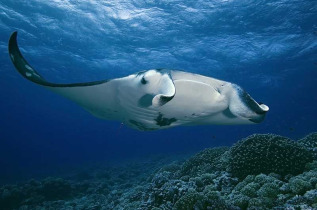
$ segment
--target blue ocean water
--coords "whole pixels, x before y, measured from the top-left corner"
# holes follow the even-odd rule
[[[51,175],[60,174],[72,168],[165,154],[171,155],[190,154],[207,147],[222,146],[229,146],[248,135],[256,133],[273,133],[296,139],[316,130],[317,96],[317,2],[313,0],[280,0],[258,1],[252,0],[156,1],[125,1],[19,0],[0,0],[0,82],[1,92],[0,115],[0,179],[2,183],[32,178],[41,175]],[[34,68],[50,81],[61,83],[84,82],[121,77],[143,70],[158,68],[179,69],[236,83],[246,89],[255,99],[268,105],[270,109],[264,122],[257,125],[180,127],[150,132],[139,132],[117,122],[105,121],[94,117],[72,102],[24,79],[16,71],[9,58],[7,47],[9,37],[14,30],[19,32],[18,42],[23,54]]]

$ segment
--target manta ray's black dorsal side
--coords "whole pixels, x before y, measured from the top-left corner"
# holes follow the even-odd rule
[[[15,67],[22,76],[29,80],[33,82],[44,86],[55,87],[69,87],[86,86],[90,86],[100,84],[107,82],[107,80],[96,81],[94,82],[81,83],[65,84],[61,84],[51,83],[47,81],[36,71],[29,64],[24,58],[21,53],[18,46],[17,41],[17,33],[16,31],[11,34],[9,41],[8,48],[8,49],[11,60]]]

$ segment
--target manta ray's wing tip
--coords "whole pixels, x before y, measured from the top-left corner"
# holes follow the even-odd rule
[[[18,32],[16,31],[14,31],[11,35],[9,41],[9,49],[10,51],[10,46],[12,46],[12,44],[16,44],[17,36]]]
[[[17,36],[18,32],[16,31],[14,31],[11,35],[9,39],[8,48],[9,54],[12,61],[14,63],[15,59],[14,61],[14,55],[21,56],[22,56],[20,51],[18,47],[17,40]]]
[[[9,55],[12,62],[18,72],[25,78],[33,82],[38,84],[47,86],[50,85],[40,74],[35,71],[25,59],[20,51],[17,41],[17,36],[18,32],[14,31],[11,35],[9,40],[8,47]]]

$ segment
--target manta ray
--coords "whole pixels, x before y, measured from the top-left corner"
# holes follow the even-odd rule
[[[267,105],[261,103],[257,103],[248,93],[239,86],[235,84],[213,78],[178,70],[160,69],[152,69],[136,73],[125,77],[108,80],[103,80],[85,83],[59,84],[48,82],[25,60],[20,51],[17,42],[17,32],[13,32],[9,40],[8,49],[11,60],[18,72],[25,78],[32,82],[42,86],[73,101],[95,116],[107,120],[112,120],[119,121],[133,128],[144,131],[164,129],[182,125],[192,126],[193,125],[199,125],[218,124],[222,125],[245,124],[253,124],[262,122],[269,109]]]

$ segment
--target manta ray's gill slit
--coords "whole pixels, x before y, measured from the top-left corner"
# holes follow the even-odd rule
[[[148,119],[152,120],[156,117],[158,112],[153,110],[154,111],[150,111],[145,109],[141,109],[129,108],[128,110],[131,114],[135,114],[134,115],[139,117],[141,119]]]
[[[128,115],[133,115],[136,117],[145,119],[149,119],[153,120],[156,116],[157,115],[157,111],[148,107],[142,107],[137,104],[134,103],[136,102],[132,99],[134,98],[125,97],[125,93],[121,96],[125,99],[124,101],[120,101],[121,106],[125,109]],[[129,119],[129,116],[128,117]]]

